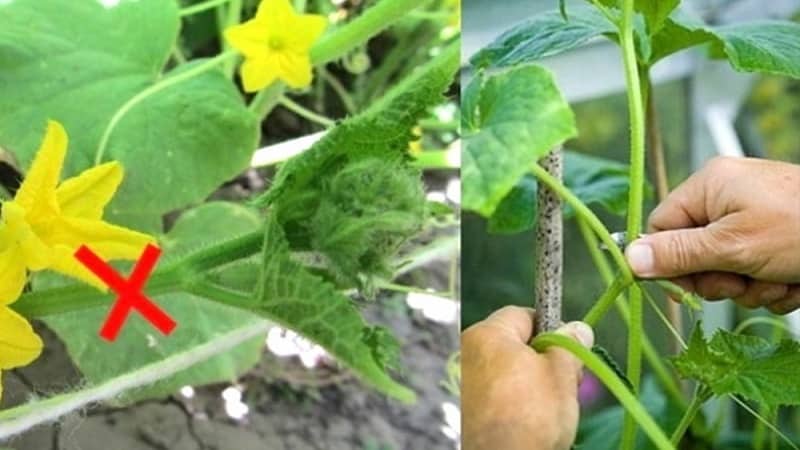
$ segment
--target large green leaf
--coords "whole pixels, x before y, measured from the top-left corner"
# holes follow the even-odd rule
[[[749,72],[761,72],[800,78],[800,24],[782,21],[760,21],[750,23],[736,24],[713,28],[713,33],[720,39],[725,54],[733,67],[738,70]]]
[[[759,337],[731,333],[725,330],[718,330],[709,341],[704,338],[701,325],[698,323],[690,339],[687,349],[672,360],[681,377],[694,379],[711,388],[714,394],[718,396],[729,394],[740,396],[772,408],[782,405],[800,405],[800,386],[795,379],[800,370],[800,343],[787,339],[774,343]]]
[[[136,313],[131,314],[117,340],[112,343],[103,342],[97,334],[108,313],[108,307],[96,308],[51,317],[44,320],[66,344],[69,354],[89,382],[98,383],[186,350],[239,327],[249,325],[261,319],[256,315],[190,295],[181,293],[156,296],[153,300],[179,323],[176,329],[168,338],[162,335]],[[171,258],[208,245],[210,239],[223,239],[258,230],[262,225],[262,219],[250,209],[230,203],[208,203],[183,214],[173,229],[163,240],[163,253]],[[260,337],[239,346],[230,352],[217,356],[175,376],[164,380],[135,394],[126,400],[133,400],[170,394],[182,386],[234,380],[259,361],[264,340]]]
[[[501,35],[471,58],[471,64],[477,67],[506,67],[535,62],[545,57],[552,56],[576,48],[593,38],[604,34],[616,32],[616,27],[594,8],[586,7],[578,7],[569,10],[568,20],[564,19],[559,11],[551,11],[536,16],[515,26]]]
[[[662,28],[665,21],[670,15],[680,4],[680,0],[637,0],[635,3],[635,9],[643,14],[646,22],[648,30],[648,34],[652,35]]]
[[[598,206],[612,214],[622,216],[626,213],[629,184],[628,166],[614,161],[569,151],[564,151],[564,183],[584,204]],[[536,223],[536,201],[537,183],[533,175],[525,175],[501,202],[489,220],[488,228],[491,233],[502,234],[519,233],[533,228]],[[565,204],[564,209],[564,218],[571,218],[575,214],[573,208]]]
[[[653,38],[653,48],[651,64],[671,54],[697,45],[711,43],[713,55],[726,58],[736,70],[747,72],[761,72],[800,78],[800,24],[786,21],[762,21],[713,27],[681,11],[676,11],[665,23],[664,27]]]
[[[462,169],[464,208],[478,212],[487,217],[491,216],[501,201],[530,169],[535,162],[551,150],[576,134],[574,115],[556,86],[551,74],[544,68],[536,66],[525,66],[490,75],[478,73],[471,83],[477,83],[480,88],[474,111],[461,112],[473,118],[472,126],[464,129],[464,145]],[[473,86],[467,90],[478,89]]]
[[[17,0],[0,4],[0,146],[12,150],[24,169],[28,166],[41,139],[47,118],[65,124],[71,143],[64,175],[69,176],[94,165],[102,136],[115,113],[136,95],[155,85],[168,86],[133,106],[112,131],[103,158],[119,160],[126,169],[126,181],[108,212],[117,221],[155,231],[160,227],[160,214],[203,199],[221,183],[244,169],[256,144],[258,122],[247,110],[238,91],[218,70],[211,70],[184,81],[172,84],[175,74],[195,68],[201,62],[195,62],[165,74],[160,73],[175,42],[180,24],[176,2],[172,0],[123,1],[115,4],[93,0]]]
[[[353,370],[366,382],[385,393],[401,400],[409,402],[415,399],[414,393],[396,382],[387,374],[388,370],[396,367],[398,344],[385,329],[367,325],[353,302],[329,283],[308,271],[292,258],[287,240],[280,225],[273,216],[268,221],[263,252],[263,266],[252,309],[266,318],[294,330],[322,346],[340,362]]]
[[[420,230],[425,216],[425,201],[419,171],[410,167],[407,149],[412,136],[411,130],[429,108],[442,102],[442,94],[452,83],[460,61],[460,46],[455,42],[427,64],[414,72],[363,113],[342,122],[309,150],[281,167],[270,190],[256,201],[259,205],[268,205],[285,232],[293,251],[309,250],[320,253],[329,261],[328,268],[338,280],[351,284],[365,285],[364,279],[390,274],[389,260],[403,242]]]

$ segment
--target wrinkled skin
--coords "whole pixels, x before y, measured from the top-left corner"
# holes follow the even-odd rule
[[[675,282],[709,300],[734,299],[738,304],[750,308],[765,307],[776,314],[786,314],[800,307],[800,166],[761,159],[719,157],[711,161],[672,192],[651,214],[648,225],[649,235],[632,243],[625,252],[633,270],[641,278],[674,278]]]
[[[533,334],[533,310],[510,306],[498,310],[485,320],[470,327],[462,334],[462,442],[464,450],[568,450],[574,441],[579,417],[578,388],[582,372],[582,363],[565,350],[552,347],[543,353],[537,353],[527,344]],[[584,324],[573,322],[562,327],[557,332],[573,338],[590,349],[594,339],[591,328]]]

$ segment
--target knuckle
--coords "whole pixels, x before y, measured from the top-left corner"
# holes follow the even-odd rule
[[[686,273],[690,271],[694,260],[693,255],[694,254],[692,245],[688,239],[682,234],[677,234],[667,241],[667,252],[671,257],[673,269],[682,273]]]

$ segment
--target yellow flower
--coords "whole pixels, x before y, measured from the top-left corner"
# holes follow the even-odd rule
[[[0,305],[12,302],[20,295],[26,281],[27,271],[50,269],[83,281],[105,291],[105,284],[74,258],[74,252],[82,245],[86,245],[106,260],[120,259],[135,260],[147,244],[155,241],[152,237],[101,221],[104,207],[112,198],[123,178],[123,169],[118,162],[110,162],[90,169],[58,185],[69,139],[63,128],[58,122],[49,122],[44,140],[25,179],[13,200],[2,203],[2,219],[0,223]]]
[[[259,6],[255,18],[242,24],[227,29],[224,34],[227,41],[244,55],[245,60],[241,67],[241,73],[244,89],[248,92],[257,91],[280,79],[292,88],[302,88],[310,85],[312,78],[312,66],[310,58],[311,47],[322,34],[327,24],[327,19],[322,15],[297,14],[289,0],[263,0]]]
[[[66,153],[68,139],[63,127],[55,122],[49,122],[44,140],[25,179],[13,200],[2,203],[2,218],[0,222],[0,371],[27,365],[40,355],[43,344],[26,319],[7,307],[17,300],[25,285],[28,271],[51,269],[86,282],[104,290],[104,284],[74,259],[73,255],[77,248],[85,244],[105,259],[136,259],[147,244],[155,241],[150,236],[106,223],[101,220],[105,205],[109,202],[123,178],[123,171],[119,163],[111,162],[92,168],[58,185]]]

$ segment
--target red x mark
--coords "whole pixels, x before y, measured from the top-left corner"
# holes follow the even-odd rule
[[[119,295],[117,300],[100,332],[100,336],[109,341],[114,342],[132,309],[136,309],[162,333],[168,335],[174,330],[177,324],[173,319],[146,297],[141,292],[161,253],[160,249],[152,245],[148,245],[143,252],[129,279],[125,279],[86,246],[82,246],[75,252],[75,257]]]

